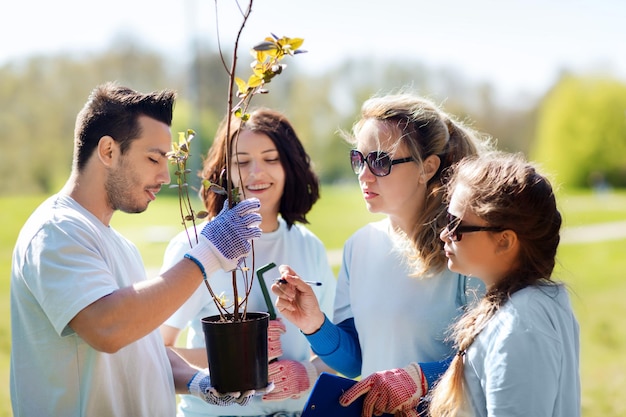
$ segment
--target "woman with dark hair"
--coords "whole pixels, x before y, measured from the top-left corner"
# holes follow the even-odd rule
[[[233,150],[231,149],[233,185],[242,186],[237,180],[241,171],[250,170],[251,158],[245,147],[250,137],[255,138],[256,142],[260,142],[260,134],[266,143],[268,138],[273,145],[264,150],[264,156],[261,160],[266,162],[267,167],[279,167],[281,182],[261,189],[257,185],[243,184],[245,196],[258,196],[268,201],[268,190],[275,198],[270,201],[278,206],[270,208],[266,202],[264,209],[271,216],[263,216],[269,232],[279,226],[278,213],[289,229],[297,222],[308,224],[306,216],[319,197],[319,180],[312,167],[310,159],[291,124],[284,115],[274,110],[262,108],[253,112],[243,127],[240,119],[232,117],[230,132]],[[203,165],[202,178],[207,179],[213,183],[223,185],[226,167],[226,119],[220,126],[214,142]],[[218,215],[227,196],[202,188],[201,195],[210,216]],[[253,172],[252,179],[257,179]]]
[[[276,265],[287,263],[296,265],[303,271],[303,275],[322,283],[313,289],[324,311],[331,313],[336,283],[322,242],[303,225],[308,223],[306,216],[319,197],[319,180],[312,168],[310,160],[292,126],[285,116],[277,111],[263,108],[252,111],[247,122],[233,117],[230,131],[232,140],[230,152],[232,185],[247,198],[256,197],[260,202],[262,236],[254,242],[254,263],[256,268],[272,263]],[[269,375],[276,387],[262,397],[257,395],[247,406],[211,406],[190,395],[182,396],[179,406],[179,414],[185,416],[264,416],[277,415],[289,417],[298,416],[303,408],[309,391],[318,375],[324,368],[320,360],[314,360],[307,340],[293,324],[281,320],[278,312],[279,319],[269,321]],[[205,345],[200,319],[219,313],[203,284],[195,293],[161,328],[166,345],[173,346],[182,330],[189,326],[186,349],[174,348],[179,354],[204,369],[207,365]],[[224,186],[227,148],[226,123],[224,119],[205,160],[201,177]],[[165,253],[164,268],[179,258],[189,245],[187,235],[183,232],[171,241]],[[231,274],[219,271],[210,277],[211,287],[216,294],[222,293],[228,299],[233,299]],[[214,216],[222,209],[226,196],[204,189],[201,194],[209,215]],[[267,311],[261,287],[255,282],[249,297],[248,311]],[[244,259],[248,268],[253,265],[252,255]],[[243,277],[239,276],[239,285],[243,286]]]

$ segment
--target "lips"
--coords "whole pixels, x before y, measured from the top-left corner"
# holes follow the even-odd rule
[[[375,197],[379,195],[378,194],[367,189],[363,189],[362,191],[364,199],[370,199]]]
[[[155,200],[156,198],[156,196],[160,190],[160,187],[158,188],[147,189],[146,191],[151,201]]]
[[[272,185],[268,183],[261,183],[259,184],[252,184],[247,186],[246,189],[247,189],[251,191],[262,191],[269,188]]]

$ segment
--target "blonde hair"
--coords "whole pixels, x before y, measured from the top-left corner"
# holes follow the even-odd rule
[[[516,264],[503,279],[491,288],[477,305],[469,310],[451,329],[451,337],[458,352],[449,368],[433,390],[429,416],[434,417],[455,417],[467,406],[464,383],[464,354],[498,310],[504,305],[513,293],[531,285],[554,285],[550,278],[555,265],[556,253],[560,238],[561,216],[557,208],[553,190],[548,179],[537,172],[534,166],[524,160],[520,154],[493,152],[478,158],[468,158],[450,170],[450,176],[446,186],[446,194],[448,198],[459,184],[469,191],[466,201],[466,208],[491,225],[514,231],[520,243],[520,250]]]
[[[440,173],[466,156],[475,155],[490,147],[489,138],[460,123],[428,99],[407,93],[399,93],[382,96],[374,96],[363,103],[360,118],[353,127],[351,136],[345,136],[348,142],[355,145],[357,135],[367,120],[373,119],[386,124],[400,133],[394,146],[404,143],[415,161],[420,165],[428,156],[435,155],[441,160],[439,169],[428,182],[424,209],[420,214],[412,231],[406,234],[411,242],[408,257],[416,276],[443,269],[446,263],[442,242],[439,238],[439,232],[445,226],[444,221],[446,208],[443,199],[443,186]]]

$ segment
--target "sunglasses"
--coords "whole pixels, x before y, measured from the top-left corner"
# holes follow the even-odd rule
[[[397,164],[414,161],[413,157],[409,157],[392,160],[388,153],[381,151],[373,151],[364,156],[359,150],[351,150],[350,155],[351,165],[354,173],[358,175],[362,173],[366,163],[372,173],[372,174],[378,177],[383,177],[390,174],[392,166]]]
[[[491,226],[483,226],[461,225],[461,219],[455,216],[448,212],[446,216],[447,222],[446,229],[448,237],[453,241],[458,242],[462,240],[462,234],[467,233],[482,231],[499,232],[505,230],[505,229],[501,227]]]

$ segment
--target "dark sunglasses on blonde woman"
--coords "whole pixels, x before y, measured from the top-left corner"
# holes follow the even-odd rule
[[[366,163],[373,175],[379,177],[383,177],[389,175],[393,165],[412,161],[415,160],[411,157],[392,159],[388,153],[381,151],[373,151],[364,156],[359,150],[351,150],[350,153],[351,165],[354,172],[357,175],[361,174]]]

